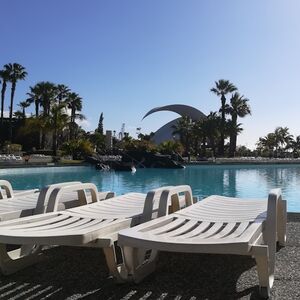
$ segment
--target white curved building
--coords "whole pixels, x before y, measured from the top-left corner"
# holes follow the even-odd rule
[[[206,118],[206,115],[199,110],[193,107],[186,105],[179,104],[175,104],[171,105],[168,105],[154,108],[147,112],[143,118],[143,119],[152,114],[156,112],[165,111],[169,111],[174,112],[182,116],[171,121],[164,125],[156,131],[152,139],[154,143],[159,144],[165,141],[174,139],[174,125],[177,125],[178,119],[179,121],[181,117],[186,116],[190,117],[193,121],[198,121],[202,119]]]

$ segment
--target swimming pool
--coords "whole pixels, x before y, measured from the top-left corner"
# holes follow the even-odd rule
[[[14,189],[19,189],[40,188],[48,184],[66,181],[74,181],[91,182],[95,183],[100,190],[110,190],[114,191],[118,194],[135,191],[140,192],[146,192],[153,188],[165,185],[170,185],[187,184],[191,186],[194,194],[202,198],[214,194],[239,197],[266,197],[270,189],[281,186],[284,198],[288,200],[288,211],[300,212],[300,165],[198,165],[196,166],[189,166],[184,169],[138,169],[135,174],[128,172],[108,172],[98,171],[91,167],[61,167],[0,169],[0,178],[8,180],[12,183]]]

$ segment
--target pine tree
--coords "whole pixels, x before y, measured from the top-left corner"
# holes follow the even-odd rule
[[[103,135],[103,119],[104,121],[103,113],[101,113],[100,116],[97,129],[96,131],[102,135]]]

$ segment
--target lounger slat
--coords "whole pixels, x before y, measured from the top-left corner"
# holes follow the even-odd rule
[[[263,226],[261,222],[256,222],[258,223],[252,223],[245,229],[241,235],[240,235],[236,237],[241,237],[239,238],[250,241],[250,239],[255,238],[255,235],[254,237],[253,232],[261,231],[262,226]]]
[[[142,232],[147,232],[151,230],[153,230],[160,227],[170,223],[172,222],[174,218],[172,217],[161,217],[161,218],[153,220],[150,221],[139,225],[139,230]]]
[[[224,227],[219,233],[214,236],[214,238],[221,238],[225,237],[231,233],[237,225],[237,223],[235,222],[229,222],[231,223],[227,223]]]
[[[203,231],[207,230],[207,229],[211,224],[211,222],[199,222],[198,220],[199,224],[196,228],[191,231],[185,234],[179,236],[178,238],[190,238],[197,235],[202,233]]]
[[[74,229],[64,230],[64,228],[63,223],[61,227],[47,230],[45,230],[41,227],[34,228],[33,230],[24,230],[20,229],[16,230],[9,230],[3,229],[5,230],[1,231],[1,235],[6,235],[10,232],[13,237],[13,235],[17,236],[32,237],[35,242],[36,240],[34,239],[41,237],[50,237],[65,236],[65,237],[73,235],[71,234],[83,235],[88,229],[88,231],[97,230],[101,230],[102,228],[107,226],[107,224],[112,222],[115,220],[108,219],[106,220],[98,220],[93,224],[89,224],[89,225],[84,227],[84,226]],[[90,221],[89,218],[88,221]]]
[[[53,218],[46,219],[35,222],[33,222],[25,224],[11,226],[4,228],[7,229],[17,230],[21,229],[24,230],[28,228],[40,227],[41,226],[55,223],[69,218],[68,216],[61,214],[57,214],[57,217]]]
[[[56,223],[57,227],[47,229],[43,227],[37,228],[32,229],[34,230],[24,230],[25,234],[28,233],[32,235],[33,237],[62,236],[71,236],[75,234],[76,235],[84,235],[87,231],[90,232],[94,230],[100,230],[105,227],[109,224],[113,222],[115,220],[107,219],[107,220],[100,221],[98,220],[93,224],[90,222],[82,225],[88,225],[86,226],[79,226],[75,228],[67,228],[68,223],[67,225],[63,222],[59,223]],[[87,221],[92,221],[89,219],[87,219]],[[79,221],[79,219],[76,220]],[[74,222],[71,223],[74,224]]]
[[[224,222],[228,222],[232,221],[233,217],[228,213],[228,214],[219,214],[208,213],[202,214],[195,212],[190,212],[188,213],[184,211],[176,213],[177,215],[183,218],[192,218],[198,220],[215,222],[219,222],[223,221]],[[255,218],[255,216],[250,215],[252,216],[245,215],[247,216],[242,215],[234,216],[234,220],[238,222],[252,221],[266,218],[263,215],[259,218]]]
[[[77,218],[76,222],[73,222],[68,225],[65,224],[64,226],[64,230],[75,229],[76,227],[85,228],[82,226],[87,225],[93,222],[93,220],[96,224],[97,222],[99,223],[102,221],[100,220],[96,220],[85,218],[81,219],[83,218]]]
[[[48,231],[59,228],[62,228],[63,226],[63,230],[65,230],[67,225],[73,224],[80,220],[80,218],[78,217],[69,217],[59,221],[51,223],[41,225],[29,228],[22,229],[22,230],[27,231],[33,231],[31,232],[38,231],[46,230]]]
[[[57,217],[62,214],[55,212],[51,213],[43,214],[32,216],[26,217],[18,219],[9,220],[4,222],[0,222],[0,230],[2,230],[2,228],[8,229],[12,228],[12,229],[17,227],[15,226],[21,226],[25,224],[31,224],[36,223],[40,221],[46,220],[50,220]]]
[[[198,221],[194,220],[188,220],[184,225],[176,229],[171,231],[164,234],[165,237],[171,237],[180,236],[189,232],[191,232],[191,230],[195,228],[195,227],[198,223]]]
[[[92,219],[84,218],[77,222],[68,226],[63,227],[67,230],[68,229],[72,229],[77,230],[77,227],[81,229],[84,229],[89,227],[92,226],[102,223],[105,220],[103,219]]]
[[[224,223],[222,222],[216,222],[218,223],[214,223],[208,230],[203,233],[201,233],[198,235],[196,236],[203,239],[213,236],[220,231],[220,230],[224,225]]]
[[[184,225],[186,222],[186,220],[185,219],[181,219],[177,218],[179,219],[174,219],[173,221],[158,228],[148,231],[148,233],[155,235],[160,235],[176,229],[180,226]]]
[[[101,212],[102,213],[109,213],[114,214],[114,213],[118,214],[126,212],[130,213],[131,212],[142,212],[140,211],[144,208],[142,207],[136,207],[133,209],[127,209],[129,208],[124,209],[120,209],[116,207],[110,206],[112,207],[100,207],[100,205],[97,209],[96,207],[92,208],[92,207],[88,209],[86,208],[82,208],[84,209],[80,210],[81,213],[97,213],[97,211]],[[77,211],[78,213],[79,211],[79,210]]]
[[[251,223],[247,222],[244,222],[240,223],[238,227],[230,234],[230,238],[235,238],[240,236],[246,229]]]
[[[121,218],[122,216],[126,217],[130,216],[133,217],[141,214],[142,209],[140,210],[133,211],[133,210],[128,211],[126,210],[122,212],[117,212],[111,211],[107,212],[107,211],[102,212],[101,210],[92,210],[88,211],[84,210],[80,211],[71,211],[72,215],[76,215],[85,217],[98,218],[113,218],[111,217],[117,218]]]

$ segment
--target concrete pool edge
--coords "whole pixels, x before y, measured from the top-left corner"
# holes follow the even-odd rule
[[[49,167],[70,167],[87,166],[91,166],[91,164],[82,162],[84,163],[78,163],[74,164],[70,163],[71,164],[65,163],[67,164],[63,164],[57,163],[59,164],[54,163],[50,163],[44,164],[43,163],[39,164],[20,164],[0,165],[0,169],[5,169],[24,168],[30,168]]]

